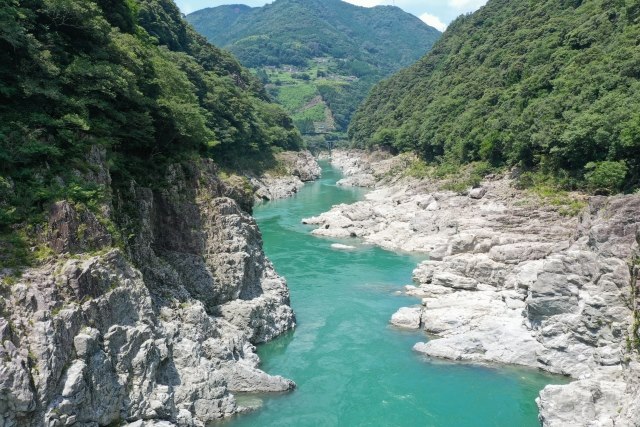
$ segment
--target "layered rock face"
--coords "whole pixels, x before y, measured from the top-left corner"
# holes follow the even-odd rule
[[[256,201],[261,201],[272,200],[290,197],[298,192],[305,182],[313,181],[320,177],[321,173],[321,169],[316,160],[310,152],[306,151],[300,152],[284,152],[276,154],[276,159],[281,166],[281,170],[274,172],[268,172],[259,177],[252,177],[250,180],[253,187]]]
[[[102,213],[131,232],[118,245],[106,222],[93,213],[63,201],[52,207],[46,239],[56,255],[44,265],[29,269],[0,290],[0,427],[136,425],[204,426],[208,422],[242,411],[232,393],[285,391],[296,387],[292,381],[260,372],[254,346],[294,327],[295,317],[289,306],[289,294],[284,279],[279,277],[263,252],[260,233],[254,220],[239,206],[252,203],[241,192],[218,181],[214,163],[204,160],[170,168],[161,191],[135,185],[114,195],[113,202],[102,205]],[[106,166],[97,162],[104,178],[87,177],[96,180],[109,180]]]
[[[402,178],[396,171],[403,170],[402,158],[371,161],[371,155],[351,152],[334,154],[334,162],[348,173],[345,184],[365,182],[376,187],[364,201],[351,205],[338,205],[329,212],[304,221],[318,226],[314,234],[335,237],[356,237],[388,249],[422,252],[430,256],[414,272],[414,286],[407,286],[407,293],[423,299],[420,305],[402,309],[392,317],[392,323],[403,328],[421,328],[439,338],[414,346],[415,350],[433,357],[482,363],[493,362],[524,365],[570,376],[578,380],[568,385],[545,387],[538,400],[541,419],[545,425],[640,425],[639,401],[640,371],[637,353],[639,313],[637,309],[638,245],[640,238],[640,196],[592,197],[581,215],[575,217],[563,216],[560,210],[514,188],[509,178],[503,177],[485,181],[482,187],[462,194],[438,190],[436,183]]]

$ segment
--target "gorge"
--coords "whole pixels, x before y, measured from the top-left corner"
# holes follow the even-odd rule
[[[266,252],[279,272],[287,277],[297,321],[296,331],[259,347],[263,370],[295,380],[298,387],[293,393],[280,396],[260,396],[259,410],[249,415],[241,415],[228,426],[339,425],[441,425],[474,426],[505,425],[538,426],[535,397],[547,383],[565,383],[565,378],[545,375],[537,371],[506,366],[487,366],[440,362],[436,359],[425,359],[410,348],[417,342],[426,339],[422,332],[399,329],[388,325],[391,315],[401,306],[420,304],[420,299],[400,294],[411,280],[411,272],[425,256],[386,251],[356,239],[323,239],[310,234],[312,227],[301,224],[301,219],[330,209],[332,205],[349,204],[362,200],[366,190],[334,185],[342,174],[325,163],[322,178],[304,187],[294,198],[269,202],[255,207],[254,214],[263,234]],[[345,243],[353,248],[347,251],[333,248],[333,242]]]
[[[0,427],[214,427],[218,425],[451,425],[640,426],[640,290],[640,6],[636,0],[491,0],[477,12],[457,18],[443,35],[396,7],[361,8],[336,0],[278,0],[264,8],[222,7],[189,17],[200,26],[216,15],[211,38],[228,35],[218,24],[233,23],[237,32],[223,41],[256,70],[249,70],[190,26],[173,0],[4,0],[0,9]],[[340,140],[341,147],[319,165],[309,150]],[[426,52],[422,59],[376,85]],[[270,36],[252,22],[263,22]]]

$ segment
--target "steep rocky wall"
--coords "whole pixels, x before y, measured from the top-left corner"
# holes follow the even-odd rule
[[[542,307],[551,306],[555,310],[566,307],[558,312],[544,313],[536,330],[538,340],[544,347],[539,359],[551,367],[571,373],[578,380],[566,386],[546,386],[537,401],[540,408],[540,417],[545,425],[560,426],[582,423],[587,425],[634,426],[640,425],[640,368],[637,323],[640,314],[637,303],[638,247],[640,240],[640,198],[636,196],[619,196],[610,198],[598,197],[592,199],[588,209],[583,214],[575,242],[569,250],[550,259],[532,288],[531,303]],[[562,292],[560,285],[571,288],[575,293]],[[565,266],[558,271],[559,262]],[[544,300],[556,302],[553,306]]]
[[[241,189],[231,187],[218,180],[214,163],[204,160],[171,167],[166,173],[166,183],[154,190],[131,184],[94,213],[64,201],[52,207],[46,237],[55,254],[45,265],[26,270],[18,279],[7,280],[2,288],[3,310],[0,314],[0,425],[4,427],[117,425],[123,423],[166,421],[164,425],[197,426],[242,411],[231,392],[264,392],[289,390],[296,386],[291,381],[260,372],[254,345],[270,339],[295,326],[285,280],[278,276],[263,252],[260,233],[254,220],[240,206],[250,207],[252,202]],[[128,232],[119,246],[101,218],[106,214]],[[98,152],[94,154],[95,176],[86,178],[110,182],[103,155]]]
[[[407,293],[421,298],[421,304],[399,310],[390,321],[397,326],[424,330],[439,337],[416,345],[414,349],[429,356],[478,363],[503,363],[524,365],[570,376],[577,380],[568,385],[545,387],[538,400],[541,421],[547,426],[588,425],[640,425],[639,409],[640,368],[638,354],[638,313],[636,280],[638,276],[637,258],[640,224],[640,196],[591,197],[580,216],[572,216],[528,193],[515,189],[509,177],[493,177],[482,182],[482,187],[462,194],[440,190],[437,182],[411,179],[392,171],[403,171],[402,158],[381,158],[360,152],[335,152],[333,161],[346,172],[345,185],[367,185],[375,187],[366,200],[352,205],[340,205],[317,217],[306,219],[306,223],[318,225],[315,234],[333,237],[356,237],[391,250],[417,251],[429,254],[429,260],[422,262],[414,272],[414,286],[407,286]]]

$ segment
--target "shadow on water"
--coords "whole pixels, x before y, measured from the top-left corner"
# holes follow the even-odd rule
[[[270,357],[277,357],[283,355],[287,350],[289,345],[294,338],[295,330],[291,330],[286,332],[271,342],[271,344],[268,349]]]
[[[256,207],[255,216],[263,233],[265,250],[279,272],[287,278],[298,323],[296,330],[258,348],[263,370],[293,379],[299,387],[293,392],[283,395],[240,395],[241,404],[261,409],[224,422],[224,426],[426,426],[538,426],[535,397],[546,384],[567,381],[531,370],[508,367],[482,366],[446,362],[427,359],[411,350],[414,343],[429,340],[423,332],[401,331],[389,326],[389,318],[400,307],[419,304],[419,300],[399,293],[403,286],[411,282],[411,274],[421,257],[384,251],[355,240],[339,241],[357,247],[350,251],[335,250],[330,246],[338,240],[316,238],[310,234],[311,227],[301,224],[301,220],[328,210],[335,204],[356,202],[364,197],[365,190],[336,187],[340,174],[325,163],[321,180],[306,185],[294,198],[266,203]]]

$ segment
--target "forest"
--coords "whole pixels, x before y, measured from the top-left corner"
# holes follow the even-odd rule
[[[167,164],[199,156],[212,157],[218,164],[237,169],[255,168],[268,161],[274,150],[299,148],[303,142],[290,117],[280,107],[271,103],[261,83],[230,54],[211,45],[185,22],[172,0],[6,0],[0,11],[0,177],[0,235],[17,224],[38,223],[49,203],[62,198],[92,206],[106,194],[106,189],[84,182],[79,172],[91,167],[86,158],[92,145],[106,149],[113,186],[127,185],[132,179],[144,185],[157,185]]]
[[[382,73],[399,69],[404,64],[409,65],[421,52],[425,53],[441,33],[426,25],[417,18],[395,7],[386,6],[371,8],[358,7],[339,0],[278,0],[259,8],[251,8],[239,5],[225,6],[204,9],[190,14],[187,18],[197,30],[215,44],[229,49],[245,66],[252,67],[285,64],[303,66],[314,57],[327,56],[349,60],[348,68],[373,68]]]
[[[414,151],[428,164],[455,167],[475,162],[492,167],[517,167],[525,171],[523,184],[547,180],[565,189],[583,189],[595,192],[633,191],[640,183],[640,3],[634,0],[517,0],[494,0],[472,15],[462,16],[455,20],[430,52],[415,64],[376,86],[356,114],[348,132],[353,145],[360,147],[386,146],[396,151]]]

